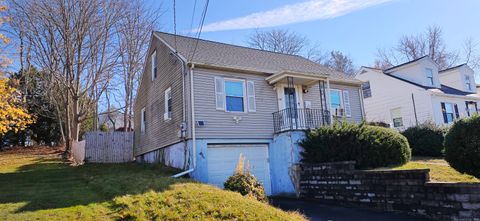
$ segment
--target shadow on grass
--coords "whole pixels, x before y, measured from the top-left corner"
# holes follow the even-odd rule
[[[159,165],[141,165],[132,163],[122,164],[89,164],[77,167],[72,167],[64,164],[56,159],[39,159],[33,163],[21,166],[16,172],[10,173],[0,173],[0,203],[10,203],[27,202],[24,206],[18,209],[16,212],[30,211],[59,208],[105,202],[118,196],[122,196],[128,194],[139,194],[151,190],[160,191],[168,189],[171,184],[181,182],[188,182],[189,180],[175,180],[169,177],[178,170]]]

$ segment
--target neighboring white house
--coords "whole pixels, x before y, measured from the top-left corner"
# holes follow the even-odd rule
[[[427,55],[418,59],[384,70],[367,67],[362,67],[355,77],[364,82],[362,87],[364,99],[365,112],[367,121],[380,121],[388,123],[393,127],[402,130],[414,125],[428,121],[441,125],[450,124],[456,119],[466,117],[478,112],[478,103],[480,100],[480,96],[477,92],[473,70],[465,64],[443,70],[439,70],[438,65],[431,59]]]

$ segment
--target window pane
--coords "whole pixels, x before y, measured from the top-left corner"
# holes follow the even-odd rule
[[[453,114],[453,105],[449,103],[445,103],[445,107],[447,115],[449,113],[451,113]]]
[[[230,96],[243,97],[243,83],[241,82],[237,82],[225,81],[225,88],[226,96]]]
[[[394,118],[393,121],[394,127],[402,127],[403,125],[403,121],[401,117],[399,118]]]
[[[447,113],[447,121],[448,123],[453,122],[454,118],[453,114],[449,113],[448,115]]]
[[[432,85],[434,84],[433,77],[433,70],[431,69],[426,69],[426,73],[427,79],[429,84]]]
[[[339,91],[331,91],[330,93],[331,107],[334,108],[340,108],[341,106],[341,96]]]
[[[244,110],[244,105],[243,98],[241,97],[233,97],[227,96],[226,99],[226,105],[227,111],[236,111],[243,112]]]

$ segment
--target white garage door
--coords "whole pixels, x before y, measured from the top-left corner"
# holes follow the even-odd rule
[[[213,145],[208,145],[208,183],[223,188],[223,184],[229,176],[233,174],[239,159],[240,154],[244,155],[250,166],[250,169],[253,174],[264,186],[266,194],[270,195],[271,186],[270,181],[270,175],[268,159],[268,145],[264,144],[217,144]]]

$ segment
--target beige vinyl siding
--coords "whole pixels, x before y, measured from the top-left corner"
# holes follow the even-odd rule
[[[278,111],[277,96],[272,86],[268,85],[265,79],[268,75],[248,74],[227,72],[201,69],[196,69],[194,72],[195,116],[196,120],[201,120],[205,121],[205,127],[196,127],[196,136],[199,138],[273,138],[273,117],[272,113]],[[216,110],[215,99],[215,90],[214,77],[221,77],[248,80],[255,83],[256,112],[236,113],[226,112],[222,110]],[[236,116],[242,118],[237,125],[232,117]],[[245,95],[244,99],[248,99]]]
[[[135,118],[135,125],[140,125],[141,108],[145,107],[146,113],[146,126],[145,133],[140,132],[140,127],[135,127],[135,156],[144,153],[181,141],[178,135],[183,117],[182,87],[181,61],[169,53],[172,51],[157,39],[153,38],[151,44],[150,50],[147,55],[147,59],[144,71],[137,94],[134,110]],[[163,117],[165,104],[165,100],[164,91],[171,86],[172,94],[172,119],[166,122]],[[157,77],[152,82],[151,69],[151,55],[156,48],[157,58]]]
[[[347,117],[347,120],[352,120],[358,123],[362,121],[363,120],[362,113],[361,100],[360,93],[359,88],[360,90],[360,86],[342,85],[343,84],[334,83],[330,83],[330,88],[332,89],[336,89],[340,90],[345,91],[345,90],[349,92],[350,100],[351,113],[351,117]]]
[[[319,87],[319,83],[317,83],[308,88],[308,92],[307,93],[303,93],[303,98],[304,102],[306,101],[310,101],[311,103],[311,108],[314,109],[321,109],[320,91]],[[326,109],[326,107],[322,107],[325,109]]]

